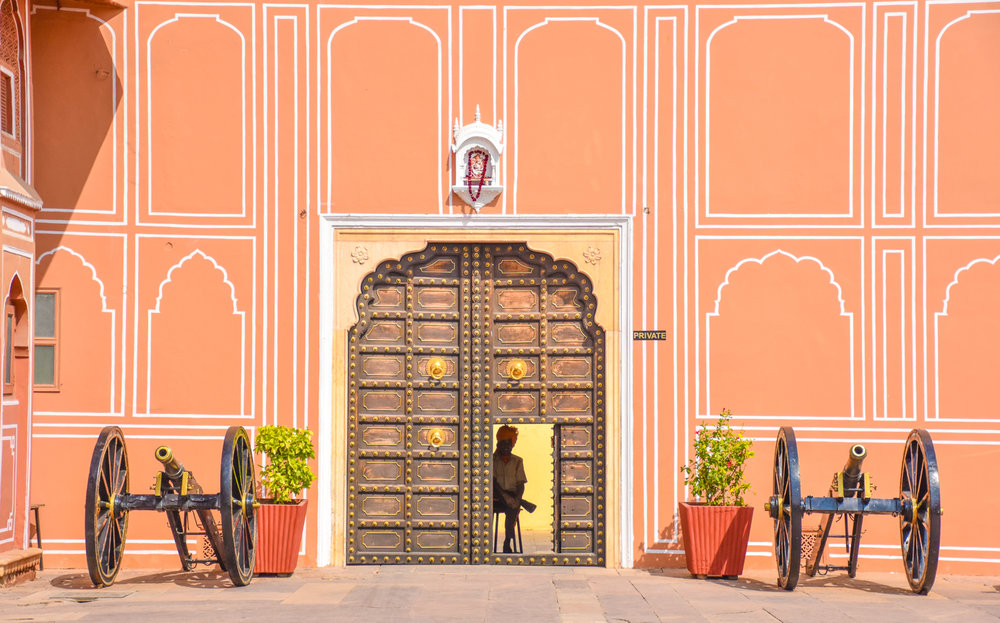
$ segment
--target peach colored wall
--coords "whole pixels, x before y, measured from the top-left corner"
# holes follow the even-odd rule
[[[1000,569],[1000,536],[982,527],[1000,508],[979,475],[1000,470],[1000,414],[992,397],[1000,335],[995,309],[1000,285],[1000,121],[1000,1],[633,5],[375,5],[127,2],[122,10],[67,1],[32,8],[36,180],[46,204],[38,223],[38,286],[60,288],[63,298],[61,392],[35,394],[33,499],[46,503],[47,564],[81,565],[83,469],[100,426],[115,422],[126,429],[137,491],[156,470],[150,451],[163,438],[211,484],[225,427],[276,422],[316,427],[318,414],[318,235],[320,214],[470,214],[451,193],[451,124],[471,122],[477,104],[486,123],[505,122],[504,191],[482,214],[623,214],[633,217],[633,326],[670,332],[667,342],[636,343],[634,350],[633,553],[637,566],[680,565],[674,510],[685,495],[679,476],[695,426],[730,407],[756,443],[750,502],[759,509],[770,492],[770,459],[777,426],[797,426],[805,492],[821,496],[853,440],[870,445],[869,467],[886,497],[895,495],[903,440],[910,427],[926,427],[935,438],[943,485],[942,572],[995,573]],[[137,513],[129,531],[128,566],[176,566],[162,516]],[[892,519],[866,521],[862,569],[898,569],[898,530]],[[770,568],[771,525],[758,509],[748,564]],[[316,505],[310,505],[304,563],[316,558]]]
[[[12,343],[11,369],[14,375],[12,391],[4,394],[0,403],[0,552],[27,547],[30,531],[28,524],[31,441],[31,310],[34,275],[32,257],[34,253],[34,207],[27,205],[35,200],[26,196],[25,181],[30,182],[29,150],[31,125],[29,106],[30,63],[27,52],[29,38],[25,27],[28,22],[25,3],[6,0],[0,4],[0,67],[12,81],[12,133],[0,132],[0,177],[0,241],[2,248],[0,255],[0,291],[5,302],[15,305],[15,328]],[[0,336],[0,372],[3,368],[7,344],[5,334]]]

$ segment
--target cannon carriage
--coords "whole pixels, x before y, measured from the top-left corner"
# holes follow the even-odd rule
[[[223,442],[220,475],[220,493],[206,495],[192,473],[184,468],[167,446],[159,446],[153,454],[163,464],[164,470],[157,473],[152,495],[131,493],[127,450],[123,433],[118,426],[108,426],[102,430],[95,445],[90,466],[85,504],[85,544],[89,575],[95,586],[102,587],[113,583],[120,569],[125,543],[129,512],[149,509],[165,512],[183,569],[188,572],[198,565],[220,565],[236,586],[246,586],[253,579],[256,547],[256,480],[249,436],[243,427],[229,427]],[[204,558],[187,548],[190,536],[203,536],[207,541]]]
[[[872,495],[874,487],[871,475],[861,471],[867,451],[862,444],[852,444],[844,469],[834,474],[829,495],[825,497],[801,496],[799,457],[794,432],[791,427],[781,427],[777,437],[773,462],[772,495],[764,507],[774,522],[774,548],[778,571],[778,586],[793,591],[799,579],[802,562],[802,518],[804,514],[825,514],[815,538],[815,544],[805,562],[806,576],[844,569],[852,579],[856,575],[864,518],[868,515],[890,515],[899,518],[902,555],[906,577],[912,590],[920,594],[928,593],[935,579],[940,541],[940,486],[937,462],[931,437],[926,430],[913,429],[906,439],[901,466],[899,498],[876,498]],[[843,518],[845,541],[848,553],[847,566],[838,566],[820,563],[836,517]]]

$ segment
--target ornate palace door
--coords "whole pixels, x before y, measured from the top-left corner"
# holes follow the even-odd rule
[[[571,263],[529,249],[523,244],[439,244],[381,264],[364,279],[357,305],[359,320],[349,334],[347,563],[439,563],[604,564],[604,447],[604,331],[595,323],[596,302],[589,279]],[[553,553],[520,555],[493,554],[491,484],[494,424],[548,424],[554,426]]]

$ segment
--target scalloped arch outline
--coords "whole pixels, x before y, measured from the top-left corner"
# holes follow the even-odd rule
[[[237,306],[238,302],[238,298],[235,294],[235,287],[228,277],[228,273],[224,267],[219,264],[216,260],[199,249],[195,249],[168,270],[167,277],[160,283],[156,300],[155,305],[150,311],[150,313],[160,313],[160,305],[166,284],[172,282],[173,273],[184,264],[196,256],[198,256],[210,262],[216,270],[222,273],[223,281],[229,287],[231,300],[233,305],[233,314],[241,315],[245,312],[240,311]]]
[[[943,302],[942,311],[936,313],[936,316],[948,316],[948,305],[950,301],[950,297],[952,288],[957,285],[961,277],[961,274],[970,270],[977,264],[989,264],[995,266],[1000,262],[1000,254],[991,260],[983,258],[979,258],[970,262],[958,270],[954,273],[952,281],[948,284]]]
[[[845,311],[845,304],[841,287],[830,268],[826,267],[819,259],[812,256],[797,256],[778,248],[760,258],[745,258],[728,270],[723,281],[718,287],[713,311],[709,312],[708,316],[719,316],[719,308],[724,288],[730,284],[730,276],[741,268],[744,264],[752,262],[762,265],[770,258],[781,255],[800,263],[804,261],[813,262],[818,265],[821,270],[829,275],[829,281],[836,289],[841,316],[853,316],[850,312]]]
[[[95,266],[88,261],[82,254],[67,246],[60,245],[39,255],[35,261],[36,267],[44,259],[48,256],[53,255],[59,251],[64,251],[80,260],[84,267],[89,268],[93,280],[99,285],[102,304],[101,312],[113,312],[114,310],[108,309],[104,283],[99,277]]]

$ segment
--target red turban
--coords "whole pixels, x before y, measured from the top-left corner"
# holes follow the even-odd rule
[[[498,429],[496,436],[498,442],[506,440],[516,441],[518,436],[518,431],[516,427],[504,425]]]

